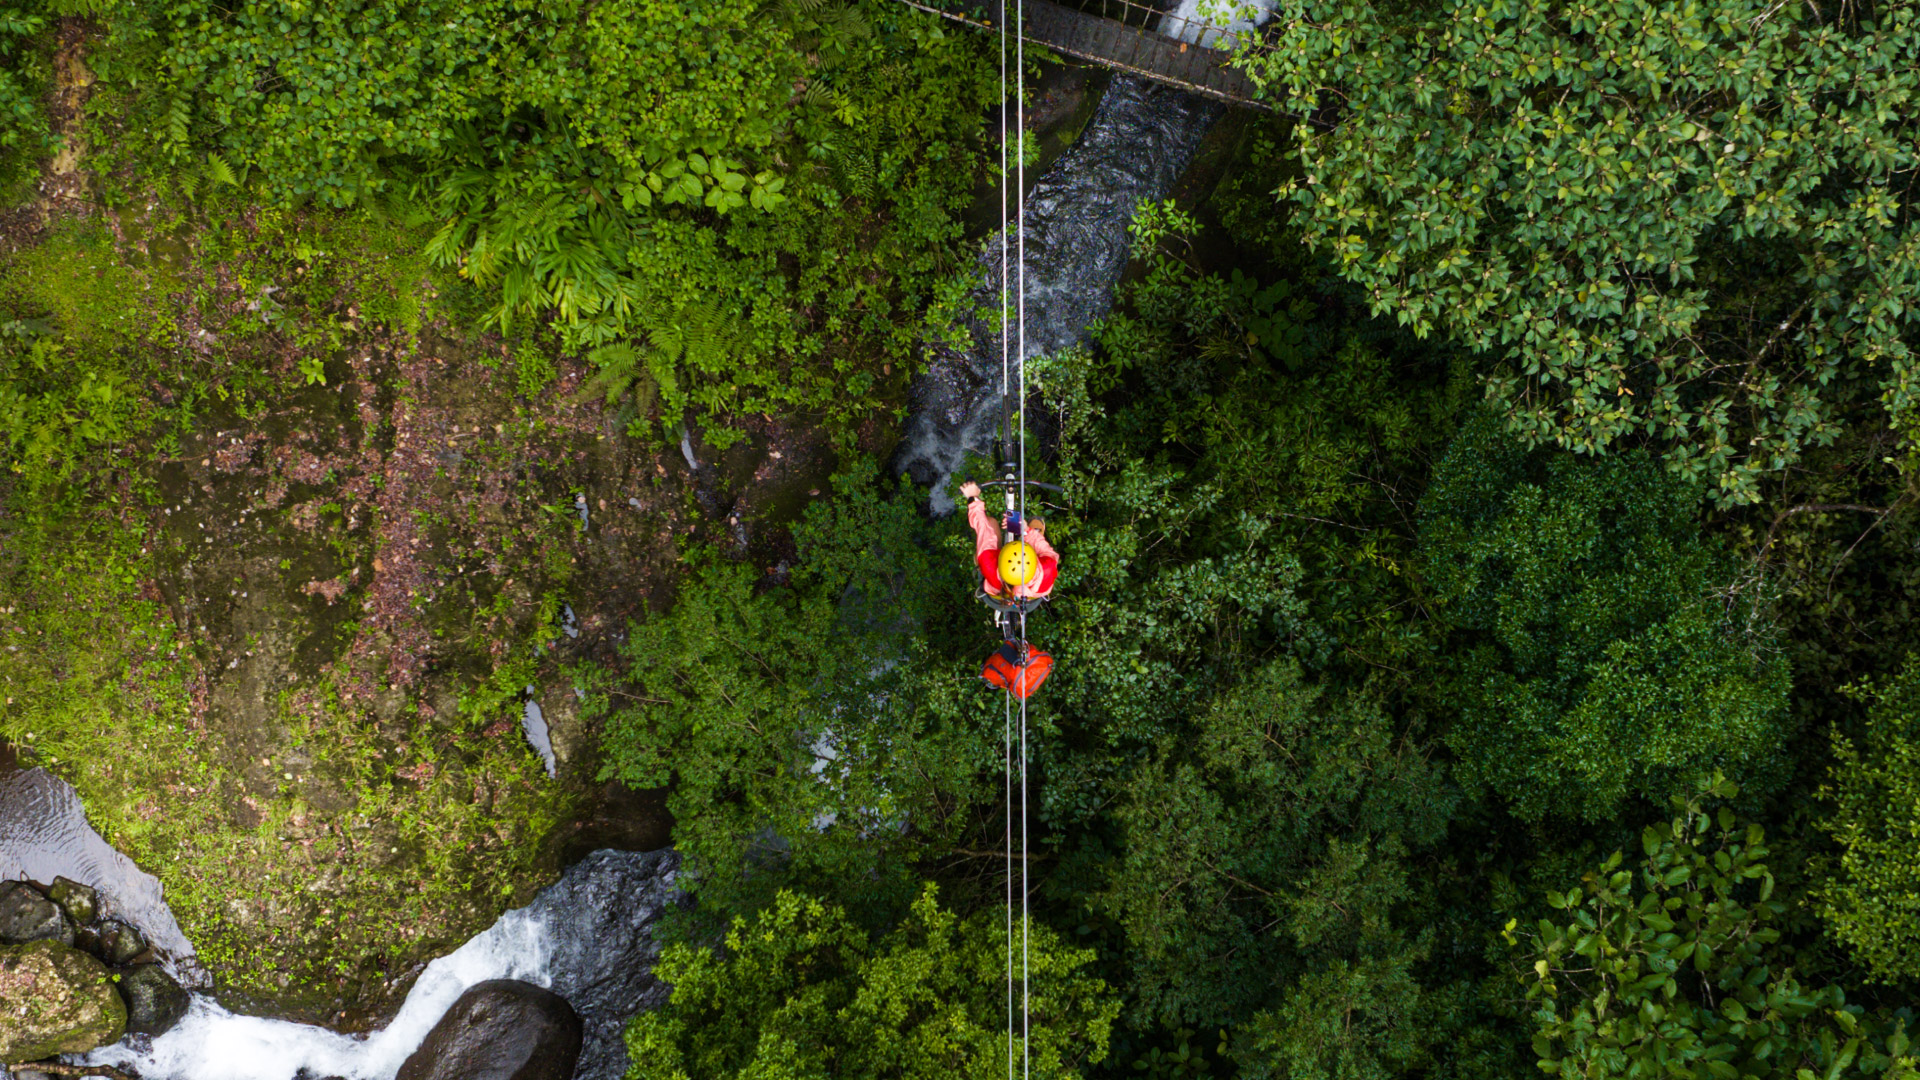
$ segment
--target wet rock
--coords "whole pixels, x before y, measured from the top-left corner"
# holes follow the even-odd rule
[[[120,975],[118,986],[127,1008],[126,1028],[130,1032],[156,1036],[170,1030],[184,1015],[190,1003],[189,993],[156,963],[136,967]]]
[[[55,878],[48,894],[49,898],[63,910],[75,924],[83,925],[93,922],[98,912],[98,899],[96,891],[90,887],[62,876]]]
[[[125,1031],[126,1011],[103,964],[78,950],[55,941],[44,939],[0,948],[0,1044],[0,1062],[35,1061],[63,1053],[80,1053],[117,1041]]]
[[[45,882],[61,875],[87,883],[97,892],[98,908],[140,925],[155,944],[172,958],[176,970],[192,989],[205,985],[194,951],[163,899],[159,882],[110,845],[88,824],[86,812],[76,792],[66,783],[38,768],[0,776],[0,883],[11,878]]]
[[[653,930],[660,917],[687,898],[678,886],[679,856],[672,850],[641,852],[603,850],[591,853],[568,870],[560,881],[540,893],[526,911],[554,930],[549,934],[547,970],[550,987],[568,1001],[581,1018],[586,1033],[574,1080],[623,1080],[629,1065],[623,1034],[627,1023],[636,1013],[665,1004],[671,990],[651,975],[660,947]]]
[[[428,1034],[419,1049],[403,1064],[395,1080],[572,1080],[582,1043],[582,1021],[565,999],[548,990],[519,980],[495,979],[476,984],[463,993]]]
[[[129,964],[147,949],[148,944],[141,932],[134,926],[116,919],[104,920],[96,932],[101,958],[108,963],[116,966]]]
[[[67,946],[73,945],[75,938],[73,925],[60,907],[44,896],[30,884],[18,881],[0,883],[0,942],[12,944],[43,940],[53,940]]]

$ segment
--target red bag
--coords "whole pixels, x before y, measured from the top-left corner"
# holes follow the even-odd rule
[[[1049,676],[1053,665],[1051,657],[1043,651],[1009,642],[1005,644],[990,657],[981,675],[989,684],[1013,694],[1016,698],[1025,699],[1038,689]]]

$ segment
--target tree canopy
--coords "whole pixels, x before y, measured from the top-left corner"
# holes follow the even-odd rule
[[[46,766],[74,784],[103,832],[158,873],[221,986],[310,1020],[374,1014],[408,969],[535,892],[589,843],[673,843],[689,902],[658,923],[666,1002],[625,1029],[632,1077],[664,1079],[1005,1076],[1024,962],[1035,1076],[1169,1080],[1920,1080],[1911,1030],[1920,977],[1920,461],[1912,356],[1920,333],[1920,7],[1911,0],[1279,0],[1236,57],[1269,108],[1221,110],[1171,191],[1131,208],[1131,260],[1079,345],[1026,360],[1025,468],[1061,490],[1033,500],[1062,559],[1054,595],[1022,625],[1056,667],[1023,705],[978,677],[1000,629],[978,600],[972,536],[887,468],[931,352],[954,344],[1010,183],[995,116],[1027,124],[1028,179],[1066,160],[1113,74],[1030,49],[1026,101],[1003,101],[995,39],[894,0],[245,0],[0,0],[0,761]],[[548,751],[522,707],[545,700]]]
[[[1915,312],[1906,299],[1920,287],[1920,236],[1915,224],[1914,59],[1920,28],[1911,5],[1778,3],[1771,0],[1395,4],[1387,0],[1281,0],[1273,18],[1279,32],[1245,66],[1274,99],[1316,119],[1295,127],[1301,173],[1281,185],[1306,239],[1364,292],[1369,306],[1423,335],[1438,331],[1488,355],[1487,397],[1521,438],[1592,455],[1633,434],[1658,439],[1671,466],[1733,504],[1757,501],[1764,478],[1835,438],[1851,401],[1880,398],[1896,424],[1912,414]]]
[[[1468,425],[1436,469],[1423,506],[1422,555],[1446,619],[1463,630],[1450,685],[1461,717],[1448,736],[1467,778],[1490,786],[1530,819],[1553,811],[1604,820],[1632,793],[1658,804],[1685,778],[1715,767],[1764,777],[1785,729],[1789,668],[1774,644],[1763,582],[1738,579],[1738,564],[1700,534],[1690,518],[1696,490],[1665,473],[1644,452],[1624,451],[1598,460],[1528,453],[1484,419]]]

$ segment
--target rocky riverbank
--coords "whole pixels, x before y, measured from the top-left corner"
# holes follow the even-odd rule
[[[140,929],[107,913],[95,888],[60,876],[46,887],[27,881],[0,881],[0,1004],[0,1064],[30,1063],[62,1054],[87,1052],[130,1035],[149,1038],[170,1032],[188,1010],[189,994],[160,965]]]

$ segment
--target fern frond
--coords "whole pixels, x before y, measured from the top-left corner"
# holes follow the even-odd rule
[[[872,36],[873,30],[870,20],[857,6],[847,5],[836,12],[833,20],[831,35],[835,43],[843,47]]]
[[[627,342],[615,342],[594,349],[587,353],[587,359],[597,370],[581,389],[580,396],[584,398],[590,394],[602,394],[607,405],[612,405],[637,381],[651,382],[651,376],[645,366],[639,349]]]
[[[191,131],[191,107],[185,95],[171,99],[161,125],[164,131],[164,145],[169,157],[178,162],[187,149]]]
[[[238,187],[238,179],[231,165],[217,152],[209,152],[205,162],[204,171],[207,179],[215,183]]]
[[[878,171],[869,152],[864,148],[857,150],[834,150],[831,162],[837,187],[844,196],[859,199],[870,199],[874,193]]]

